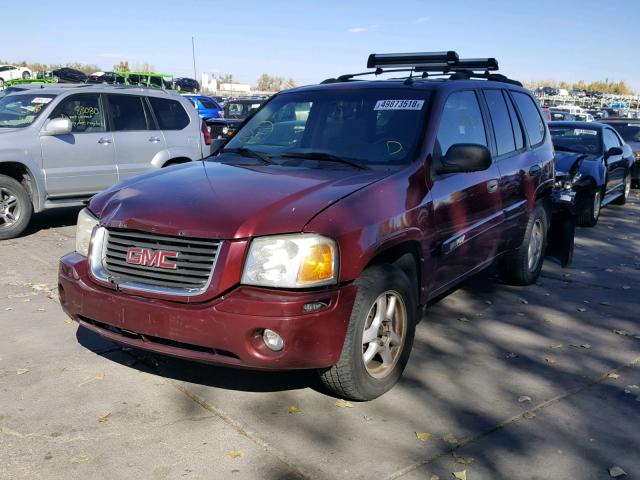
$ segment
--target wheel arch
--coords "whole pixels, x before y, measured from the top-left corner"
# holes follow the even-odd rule
[[[23,185],[24,185],[32,201],[34,212],[38,212],[41,208],[38,181],[36,177],[28,166],[21,162],[13,161],[4,161],[0,163],[0,175],[5,175],[16,180]]]
[[[419,241],[413,239],[398,242],[391,242],[384,245],[377,249],[374,254],[370,256],[363,270],[375,264],[390,264],[395,266],[404,272],[408,278],[415,286],[416,302],[421,305],[423,285],[421,264],[423,257]]]
[[[190,158],[186,157],[175,157],[177,158],[172,158],[168,160],[163,164],[161,168],[167,167],[173,165],[182,164],[187,163],[192,161]]]

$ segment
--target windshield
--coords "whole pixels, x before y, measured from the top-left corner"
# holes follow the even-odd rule
[[[0,99],[12,93],[13,93],[24,90],[24,88],[17,87],[13,86],[15,87],[8,87],[3,90],[0,90]]]
[[[640,143],[640,123],[627,123],[629,124],[618,123],[614,124],[610,124],[623,138],[627,142],[631,142]]]
[[[550,131],[554,148],[559,151],[566,151],[579,153],[598,154],[602,154],[601,141],[601,136],[599,131],[594,129],[576,128],[550,128]]]
[[[20,94],[18,95],[10,95],[0,98],[0,128],[20,128],[25,127],[33,123],[50,102],[55,98],[55,95],[49,94]]]
[[[224,149],[244,148],[277,157],[312,156],[339,157],[363,166],[384,165],[404,165],[411,161],[419,141],[430,92],[407,89],[366,89],[346,91],[345,90],[326,90],[280,94],[259,111],[232,139]]]
[[[246,118],[252,113],[258,109],[259,109],[262,103],[259,100],[254,102],[229,102],[224,108],[225,114],[225,118],[242,119]]]

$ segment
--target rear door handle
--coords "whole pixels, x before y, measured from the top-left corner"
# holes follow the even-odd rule
[[[107,138],[103,138],[105,137],[98,139],[98,143],[102,145],[108,145],[112,143],[112,140]]]
[[[536,165],[531,166],[528,173],[530,174],[528,175],[534,175],[538,174],[541,170],[541,169],[540,165],[536,164]]]
[[[490,193],[495,193],[498,189],[498,185],[499,183],[497,179],[493,179],[489,181],[488,181],[486,185],[487,185],[487,191]]]
[[[149,142],[154,143],[158,143],[162,140],[160,138],[156,136],[153,136],[149,138]]]

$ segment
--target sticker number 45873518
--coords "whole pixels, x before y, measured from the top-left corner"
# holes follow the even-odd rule
[[[421,110],[424,104],[424,100],[409,100],[411,99],[397,100],[390,99],[388,100],[378,100],[375,105],[374,110]]]

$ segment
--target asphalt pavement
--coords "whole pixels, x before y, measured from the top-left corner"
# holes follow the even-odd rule
[[[74,248],[76,208],[42,213],[22,238],[0,242],[0,479],[300,479],[510,479],[607,479],[615,466],[627,473],[617,478],[640,479],[640,203],[637,189],[628,205],[605,208],[597,228],[577,230],[574,264],[566,270],[547,260],[537,286],[512,287],[501,284],[493,271],[483,272],[428,309],[418,327],[411,360],[400,384],[379,399],[368,403],[345,402],[326,393],[310,372],[260,373],[202,365],[122,348],[68,321],[57,302],[57,258]]]

